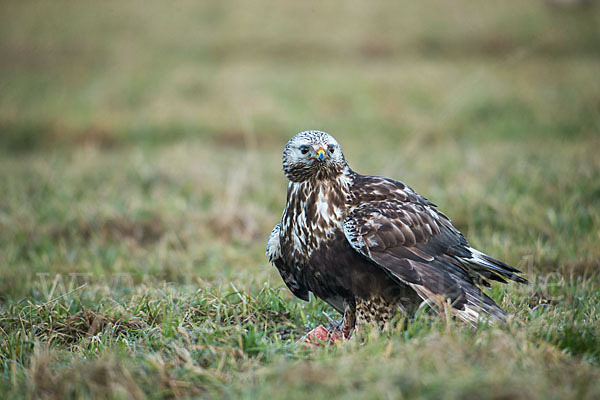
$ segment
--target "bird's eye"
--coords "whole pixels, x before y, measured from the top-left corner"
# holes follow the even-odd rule
[[[328,151],[331,155],[332,154],[335,152],[335,146],[333,145],[329,145],[328,147]]]
[[[299,148],[302,154],[307,154],[309,151],[309,147],[305,145],[301,145]]]

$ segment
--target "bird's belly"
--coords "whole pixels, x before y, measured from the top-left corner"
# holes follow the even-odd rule
[[[306,284],[313,293],[318,297],[325,299],[337,296],[349,299],[378,297],[394,301],[402,297],[404,291],[414,292],[410,288],[391,276],[382,269],[360,255],[351,247],[341,229],[333,235],[332,239],[325,242],[311,254],[307,265],[303,272]]]

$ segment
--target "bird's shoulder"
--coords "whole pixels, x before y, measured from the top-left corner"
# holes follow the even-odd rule
[[[355,173],[353,177],[353,182],[350,201],[350,205],[358,205],[366,203],[385,201],[391,203],[412,203],[435,208],[436,205],[423,196],[419,194],[409,186],[403,182],[386,177],[363,175]]]

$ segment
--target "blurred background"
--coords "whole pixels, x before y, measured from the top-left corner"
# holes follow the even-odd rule
[[[41,283],[34,273],[93,273],[94,277],[123,272],[131,275],[136,283],[171,282],[194,287],[204,281],[240,282],[247,287],[282,283],[263,255],[266,239],[284,207],[286,182],[281,171],[281,152],[287,140],[301,130],[322,129],[336,136],[353,168],[361,173],[390,176],[402,180],[438,204],[477,247],[520,267],[533,258],[536,272],[582,273],[599,265],[600,134],[600,13],[591,1],[533,1],[485,2],[464,0],[287,2],[262,0],[252,2],[60,1],[2,1],[0,27],[0,250],[3,259],[0,299],[42,296]]]

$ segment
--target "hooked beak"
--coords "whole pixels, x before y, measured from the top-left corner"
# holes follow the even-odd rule
[[[326,157],[325,149],[319,148],[316,153],[317,154],[316,159],[321,163],[323,163]]]

